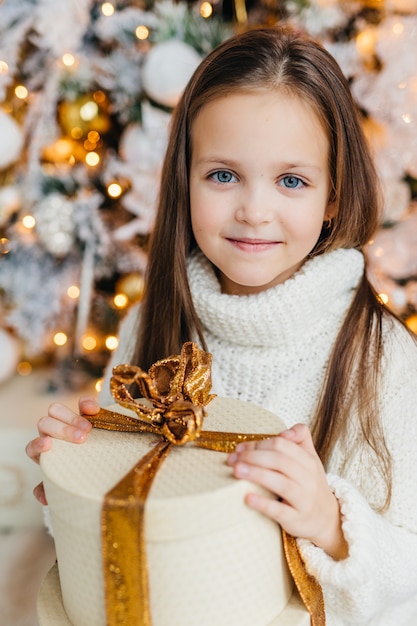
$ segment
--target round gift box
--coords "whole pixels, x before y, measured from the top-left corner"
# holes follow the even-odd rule
[[[247,493],[256,491],[266,494],[262,489],[246,481],[234,479],[230,466],[225,465],[227,454],[189,445],[173,447],[156,474],[145,508],[145,536],[152,621],[153,626],[251,626],[303,626],[310,623],[308,614],[293,594],[293,582],[285,560],[280,529],[276,523],[247,506],[244,501]],[[124,476],[128,473],[159,439],[156,434],[112,432],[94,429],[83,445],[54,440],[52,450],[42,455],[41,465],[55,539],[61,592],[56,592],[55,610],[62,612],[73,626],[102,626],[106,623],[101,539],[101,513],[104,496]],[[277,416],[257,406],[235,400],[216,398],[208,404],[203,430],[243,433],[279,433],[285,426]],[[48,586],[57,585],[55,572],[45,581],[39,602],[40,626],[47,626]],[[134,416],[133,412],[114,405],[111,410]],[[58,626],[58,613],[53,624]]]

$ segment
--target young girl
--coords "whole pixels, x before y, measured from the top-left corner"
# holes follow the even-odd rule
[[[409,626],[417,622],[417,347],[407,329],[383,307],[367,280],[362,249],[378,226],[379,204],[376,176],[347,82],[334,60],[318,43],[278,28],[254,30],[230,39],[206,57],[190,81],[173,116],[171,134],[163,170],[159,207],[150,254],[146,296],[139,308],[132,308],[121,329],[119,347],[110,364],[100,403],[110,403],[108,380],[113,364],[133,361],[145,369],[162,357],[179,353],[183,342],[192,339],[213,354],[213,392],[249,401],[270,409],[284,420],[289,429],[279,436],[260,442],[240,445],[228,460],[235,475],[266,487],[276,498],[248,497],[247,504],[278,522],[288,532],[296,536],[307,568],[323,586],[328,625]],[[39,422],[39,437],[28,444],[27,451],[33,461],[50,448],[52,436],[80,443],[88,436],[89,422],[62,405],[54,404]],[[92,399],[80,400],[80,413],[93,414],[99,409]],[[41,487],[35,493],[45,503]]]

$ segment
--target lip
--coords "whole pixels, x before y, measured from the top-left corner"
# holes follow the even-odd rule
[[[240,238],[226,237],[227,241],[240,250],[247,252],[256,253],[268,251],[274,248],[278,245],[282,243],[281,241],[270,240],[250,238]]]

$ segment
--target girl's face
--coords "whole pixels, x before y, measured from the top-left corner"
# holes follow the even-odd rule
[[[204,106],[195,119],[191,133],[192,153],[190,172],[190,196],[192,228],[197,244],[205,256],[218,268],[223,293],[242,295],[261,292],[291,277],[301,265],[318,240],[324,221],[332,216],[332,208],[329,203],[328,139],[314,110],[300,98],[277,91],[261,90],[236,93],[213,100]]]

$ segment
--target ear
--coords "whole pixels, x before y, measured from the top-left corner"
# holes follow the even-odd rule
[[[333,220],[337,213],[337,206],[335,201],[331,201],[329,200],[324,216],[324,222],[330,222]]]

